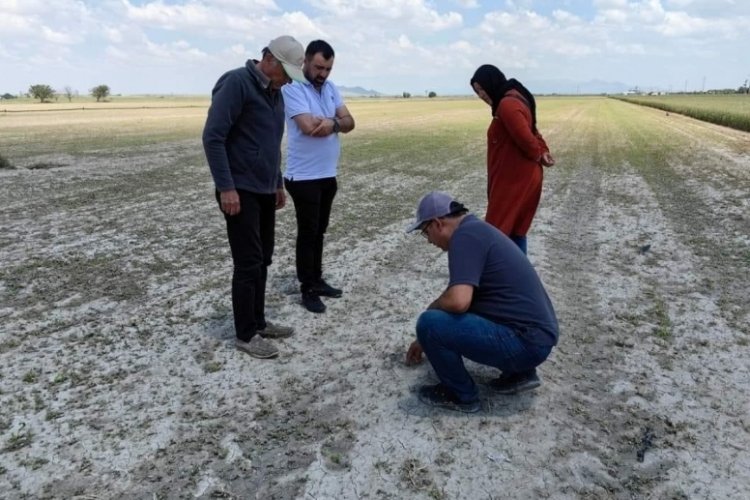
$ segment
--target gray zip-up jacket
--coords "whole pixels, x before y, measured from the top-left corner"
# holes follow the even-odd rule
[[[229,71],[220,77],[212,92],[212,100],[202,138],[206,156],[217,190],[224,191],[239,189],[261,194],[273,194],[283,186],[280,167],[281,161],[281,143],[284,130],[284,106],[281,91],[271,91],[267,79],[255,66],[257,61],[248,60],[245,66]]]

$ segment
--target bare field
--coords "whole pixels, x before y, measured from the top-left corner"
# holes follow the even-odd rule
[[[428,365],[406,368],[402,361],[420,311],[441,292],[447,281],[446,257],[419,238],[402,233],[421,194],[434,188],[450,191],[481,215],[485,206],[484,141],[490,110],[478,100],[356,100],[349,103],[358,128],[346,137],[325,262],[330,281],[345,288],[344,298],[328,300],[325,315],[312,315],[299,306],[293,259],[293,208],[279,212],[275,260],[269,276],[268,318],[297,327],[297,336],[279,343],[283,355],[278,360],[258,361],[234,350],[229,290],[231,267],[223,220],[216,206],[199,139],[206,108],[0,113],[0,151],[16,168],[0,174],[0,497],[21,498],[496,499],[746,498],[750,484],[750,368],[750,135],[651,109],[600,98],[548,98],[539,101],[540,127],[559,163],[546,171],[544,197],[529,239],[530,257],[548,288],[561,324],[561,343],[541,370],[544,385],[533,394],[505,398],[483,391],[483,412],[469,416],[428,409],[417,403],[414,388],[435,379]],[[469,364],[479,383],[497,376],[488,368]]]

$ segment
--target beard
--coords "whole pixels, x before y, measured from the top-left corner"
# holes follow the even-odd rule
[[[322,78],[320,77],[314,78],[309,72],[305,71],[303,71],[305,77],[308,81],[312,83],[314,87],[318,88],[318,89],[322,87],[326,80],[326,78]]]

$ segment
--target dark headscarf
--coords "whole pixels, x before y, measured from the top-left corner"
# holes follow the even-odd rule
[[[494,116],[501,100],[509,90],[517,90],[527,101],[529,105],[532,117],[532,129],[536,134],[536,104],[533,96],[520,82],[513,78],[508,80],[502,72],[496,67],[492,65],[482,65],[476,71],[470,82],[473,89],[473,83],[478,83],[491,99],[492,103],[492,115]]]

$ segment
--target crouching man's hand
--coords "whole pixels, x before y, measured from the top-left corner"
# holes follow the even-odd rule
[[[422,360],[423,351],[418,341],[413,341],[409,347],[407,352],[405,361],[407,365],[412,365],[421,364]]]

